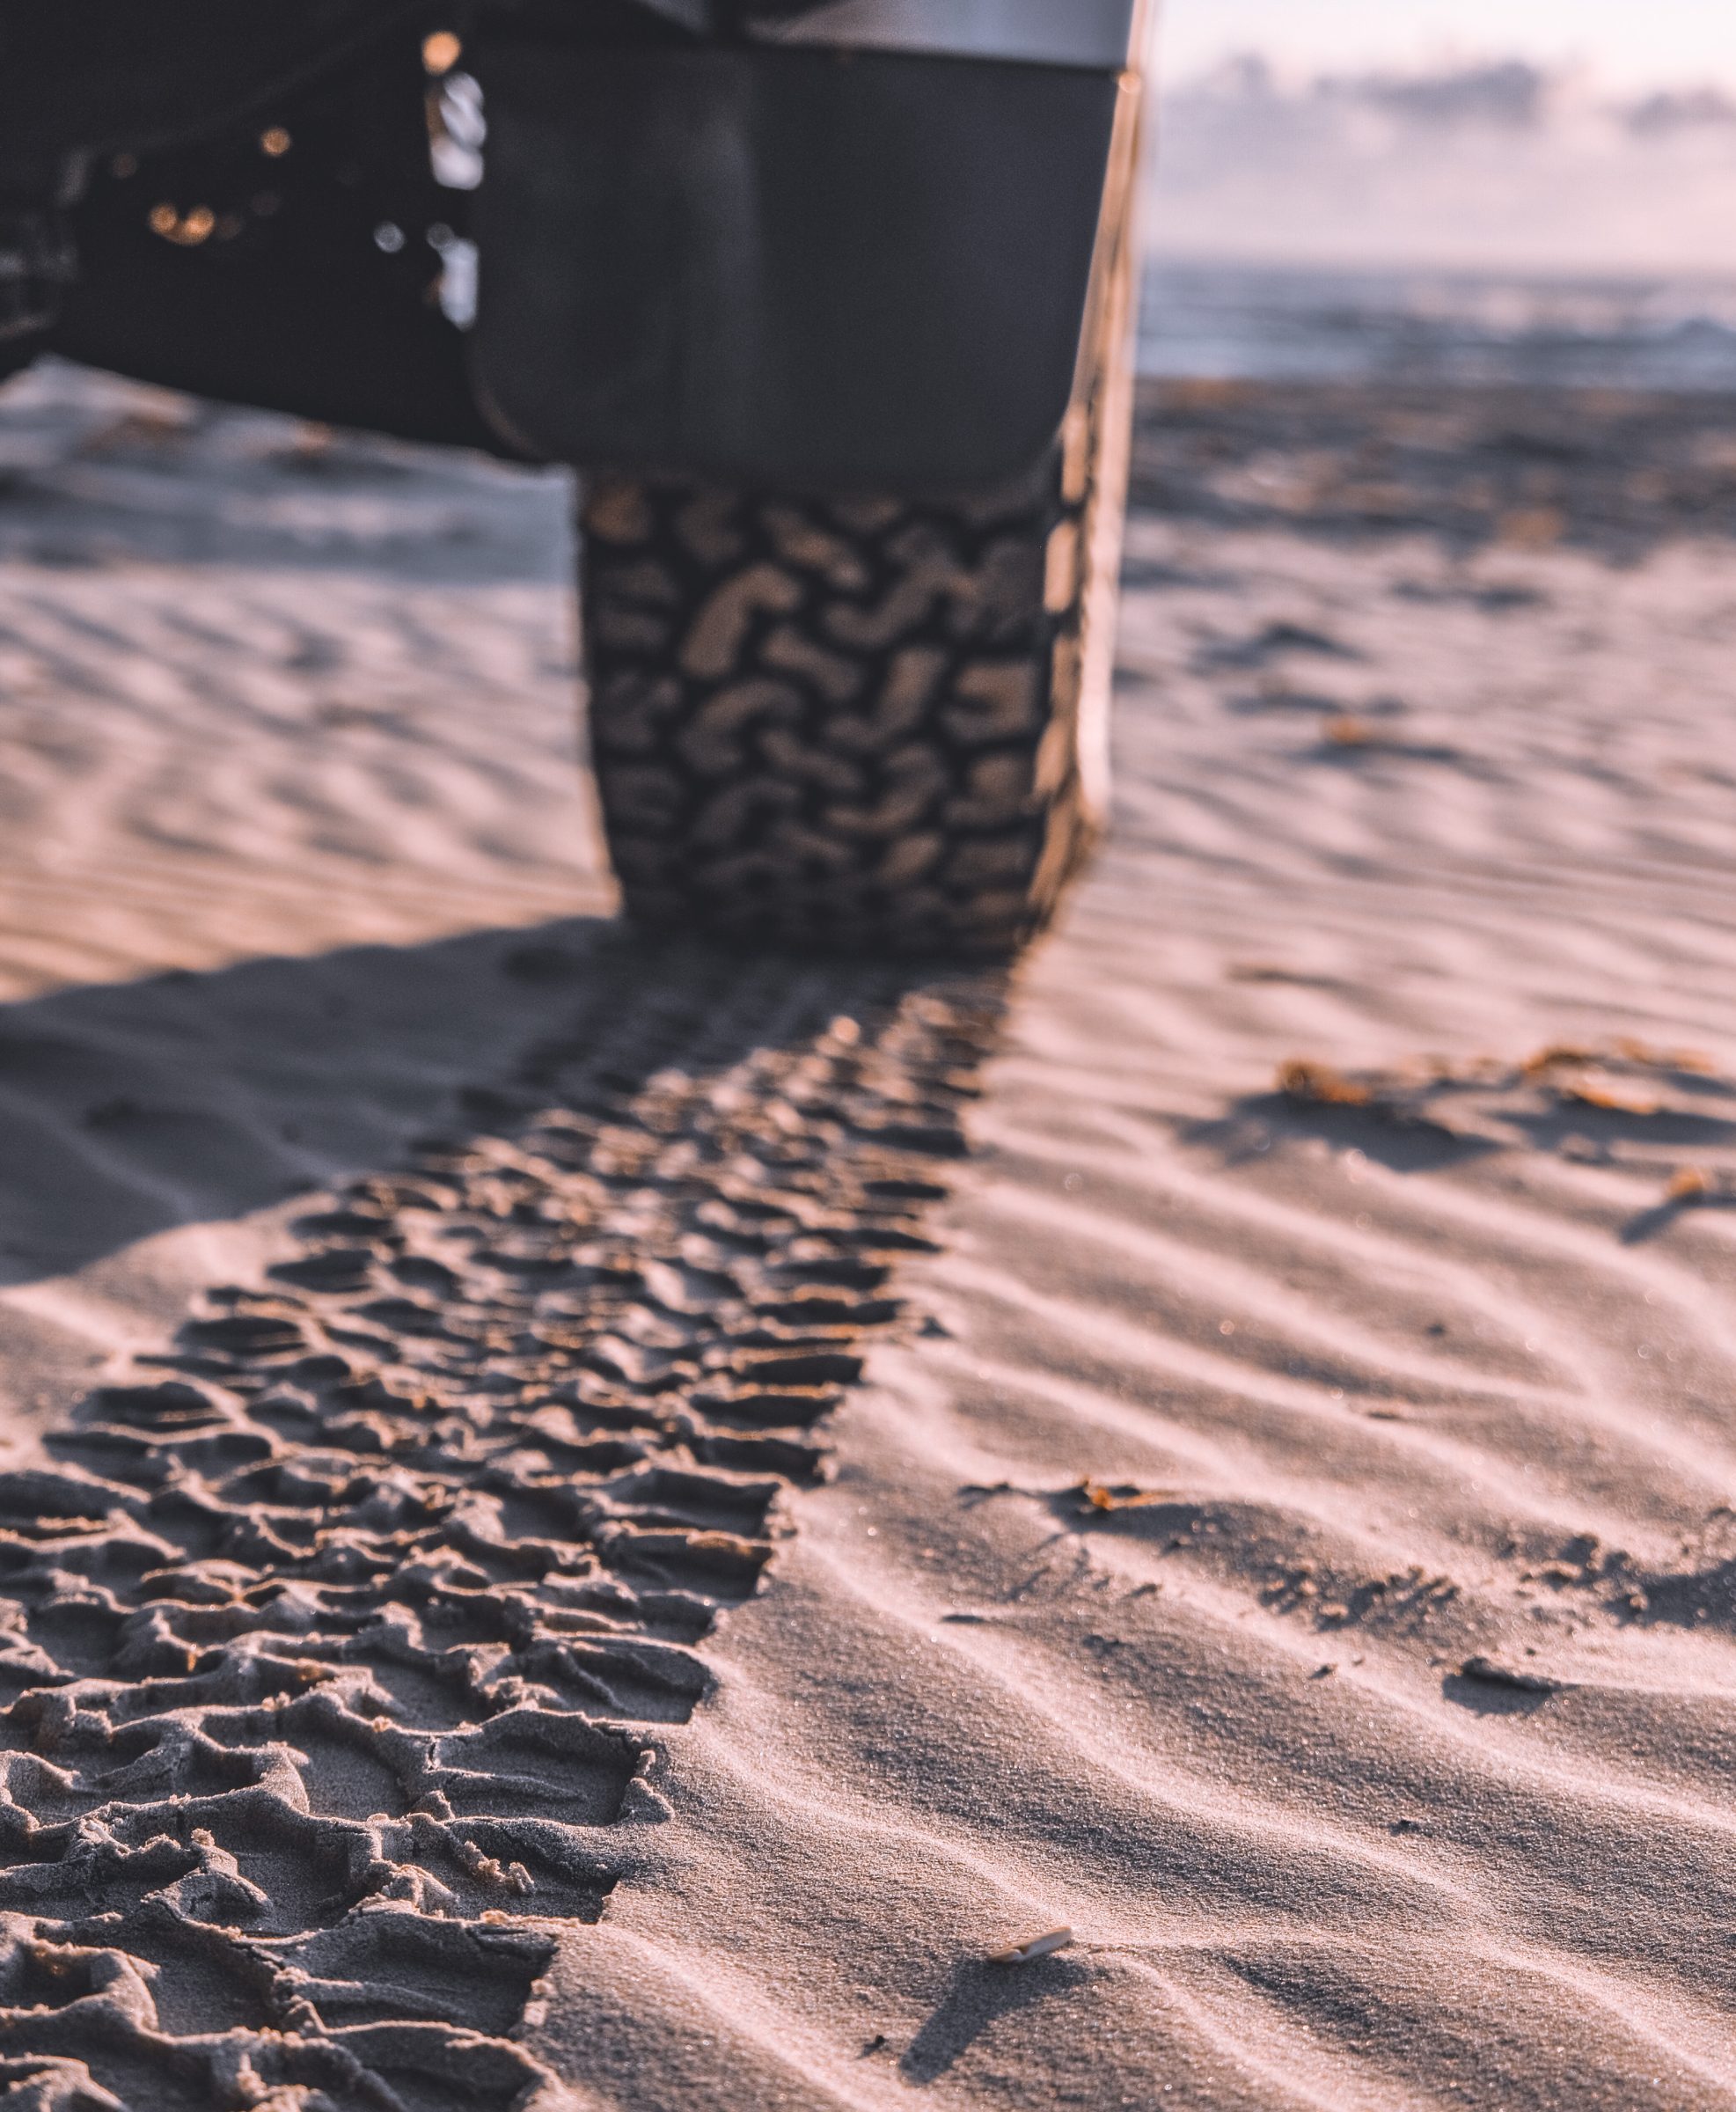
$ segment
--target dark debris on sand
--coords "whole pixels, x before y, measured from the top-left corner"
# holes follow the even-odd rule
[[[1134,504],[1163,517],[1330,539],[1417,533],[1468,550],[1494,542],[1522,549],[1581,545],[1615,558],[1637,558],[1660,541],[1683,535],[1736,537],[1736,399],[1723,395],[1554,389],[1439,389],[1419,385],[1171,381],[1143,386],[1132,473]],[[1528,606],[1523,590],[1493,589],[1519,596],[1508,606]]]

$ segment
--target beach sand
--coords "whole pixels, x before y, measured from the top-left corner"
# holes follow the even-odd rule
[[[1053,934],[1014,978],[721,957],[620,934],[578,765],[562,484],[45,370],[0,399],[0,2075],[24,2107],[616,2108],[1690,2108],[1736,2099],[1736,1434],[1735,406],[1696,400],[1171,386],[1143,401],[1121,653],[1117,831]],[[1017,1965],[988,1954],[1065,1926],[1067,1946]]]

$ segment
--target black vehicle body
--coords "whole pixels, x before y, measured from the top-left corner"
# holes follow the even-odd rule
[[[1105,210],[1132,176],[1138,0],[524,0],[443,7],[371,0],[13,0],[0,9],[0,271],[12,364],[47,348],[144,379],[389,434],[483,447],[515,458],[816,489],[940,490],[993,482],[1037,459],[1055,438],[1073,393]]]

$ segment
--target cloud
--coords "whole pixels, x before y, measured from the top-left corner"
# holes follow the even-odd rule
[[[1424,128],[1492,128],[1508,130],[1529,130],[1545,121],[1557,77],[1523,61],[1511,60],[1468,68],[1412,75],[1376,74],[1322,77],[1313,85],[1313,95],[1329,101],[1351,103],[1385,113],[1403,123]]]
[[[1664,138],[1711,128],[1736,128],[1736,99],[1721,88],[1704,85],[1696,89],[1657,92],[1629,105],[1622,114],[1630,131],[1637,137]]]
[[[1165,99],[1152,226],[1154,246],[1173,254],[1317,262],[1388,262],[1593,271],[1730,270],[1730,228],[1736,224],[1736,101],[1721,87],[1695,83],[1637,99],[1613,97],[1586,74],[1506,57],[1435,70],[1285,76],[1257,56],[1246,56],[1176,85]]]

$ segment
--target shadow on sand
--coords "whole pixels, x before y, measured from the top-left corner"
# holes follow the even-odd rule
[[[931,967],[734,954],[695,944],[655,942],[609,920],[577,918],[529,928],[483,931],[413,946],[359,945],[307,958],[263,958],[209,972],[174,971],[133,982],[71,988],[0,1008],[0,1282],[19,1283],[69,1272],[151,1235],[189,1223],[231,1219],[359,1173],[392,1168],[431,1130],[455,1139],[538,1097],[538,1070],[552,1051],[614,1091],[630,1091],[664,1067],[724,1070],[752,1052],[807,1038],[831,1016],[894,1006],[911,993],[959,980]],[[994,978],[976,976],[971,990],[993,1001]]]
[[[1044,2003],[1073,1990],[1088,1977],[1088,1969],[1077,1961],[1058,1954],[1025,1966],[1010,1967],[969,1960],[956,1967],[941,2002],[919,2031],[899,2063],[899,2073],[905,2081],[925,2086],[940,2079],[994,2021],[1005,2015]]]

